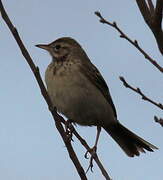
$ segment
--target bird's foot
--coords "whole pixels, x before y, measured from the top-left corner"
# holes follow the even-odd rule
[[[89,165],[86,171],[86,174],[89,170],[90,169],[92,173],[93,171],[93,159],[97,156],[96,152],[97,150],[97,146],[93,146],[93,148],[91,148],[88,150],[86,152],[84,156],[87,160],[88,158],[88,153],[92,154],[91,155]]]
[[[72,122],[74,122],[70,119],[68,119],[65,124],[65,129],[67,136],[69,140],[73,141],[72,137],[74,128],[73,129]]]
[[[93,147],[87,150],[84,156],[87,160],[88,158],[88,153],[90,153],[92,157],[95,153],[96,155],[97,148],[98,147],[94,146]]]

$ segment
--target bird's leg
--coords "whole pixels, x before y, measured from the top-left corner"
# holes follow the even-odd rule
[[[95,153],[97,149],[97,146],[100,134],[101,130],[101,127],[99,126],[97,126],[97,133],[94,147],[93,148],[95,149]]]
[[[85,154],[85,158],[89,159],[88,158],[87,156],[89,151],[91,155],[90,159],[90,163],[88,168],[86,172],[88,172],[88,171],[90,168],[92,172],[93,164],[93,159],[96,155],[97,147],[98,142],[101,130],[101,127],[99,126],[97,126],[97,133],[95,143],[93,147],[88,150],[87,151]]]
[[[72,123],[73,121],[70,119],[68,119],[65,124],[65,130],[68,138],[73,141],[72,136],[73,132],[73,128]]]
[[[87,151],[85,154],[85,158],[87,158],[88,151],[89,152],[93,152],[90,154],[96,153],[97,149],[97,146],[100,134],[101,130],[101,127],[99,126],[97,126],[97,133],[95,143],[93,147],[88,150]]]

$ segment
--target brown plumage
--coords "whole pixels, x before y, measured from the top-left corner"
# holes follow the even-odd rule
[[[117,115],[116,110],[114,105],[107,85],[104,79],[98,70],[91,62],[87,55],[78,42],[71,38],[65,37],[57,40],[47,45],[43,44],[37,45],[37,47],[42,48],[48,51],[52,57],[52,61],[53,60],[46,70],[45,79],[47,85],[47,89],[53,103],[57,108],[57,110],[63,114],[69,119],[73,120],[74,122],[84,126],[92,126],[103,127],[106,131],[119,145],[128,156],[132,157],[136,155],[137,157],[141,152],[152,151],[158,148],[138,136],[129,130],[119,123],[117,119]]]

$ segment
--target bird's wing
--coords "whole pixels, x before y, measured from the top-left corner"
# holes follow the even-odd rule
[[[117,115],[116,110],[111,97],[109,91],[108,87],[105,81],[100,73],[96,67],[89,61],[85,62],[83,59],[82,64],[82,66],[80,66],[80,69],[83,73],[92,83],[93,84],[97,87],[106,99],[111,106],[114,112],[115,117],[117,117]]]

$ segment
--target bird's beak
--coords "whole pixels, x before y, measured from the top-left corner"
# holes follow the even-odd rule
[[[36,46],[36,47],[44,49],[48,51],[50,50],[50,46],[46,44],[39,44],[34,46]]]

